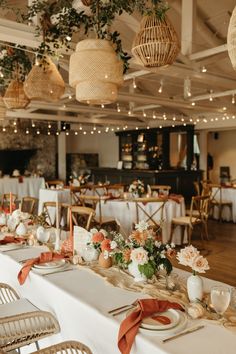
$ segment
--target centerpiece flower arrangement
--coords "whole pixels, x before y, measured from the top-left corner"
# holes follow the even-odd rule
[[[134,180],[129,187],[128,191],[130,194],[131,192],[134,197],[141,197],[142,195],[145,191],[144,183],[141,180],[137,179],[138,180]]]
[[[174,244],[169,245],[161,243],[156,235],[149,228],[149,226],[146,222],[142,221],[140,223],[135,225],[135,229],[128,238],[126,241],[121,234],[114,234],[114,240],[117,245],[113,252],[114,260],[118,266],[124,269],[128,269],[131,274],[135,276],[135,281],[141,281],[152,278],[156,275],[158,271],[164,269],[168,275],[172,270],[172,265],[170,259],[175,255]]]
[[[103,229],[98,230],[94,228],[90,230],[91,235],[91,239],[89,244],[88,245],[93,247],[98,252],[98,256],[100,253],[104,259],[107,260],[113,255],[113,250],[117,247],[117,243],[109,238],[108,237],[108,233]]]
[[[180,264],[190,267],[194,273],[187,279],[187,290],[189,298],[191,302],[202,300],[203,294],[203,283],[202,278],[197,275],[197,273],[204,273],[210,269],[207,259],[201,255],[199,251],[191,245],[182,249],[178,252],[176,257]]]

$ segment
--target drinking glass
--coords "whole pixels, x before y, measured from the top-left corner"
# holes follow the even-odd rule
[[[231,289],[231,304],[234,309],[236,309],[236,287],[232,288]]]
[[[220,318],[222,318],[224,313],[227,309],[229,305],[231,297],[231,289],[227,287],[221,286],[216,286],[211,288],[211,303],[214,309]]]

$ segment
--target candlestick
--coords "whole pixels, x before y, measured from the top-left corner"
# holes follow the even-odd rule
[[[12,214],[12,192],[10,192],[10,214]]]
[[[59,230],[59,207],[58,198],[57,196],[56,205],[56,229]]]

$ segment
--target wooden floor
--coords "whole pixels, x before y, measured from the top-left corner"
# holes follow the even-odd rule
[[[212,279],[218,280],[236,287],[236,224],[224,222],[221,223],[213,220],[209,220],[208,229],[209,227],[209,236],[210,240],[203,243],[200,238],[198,231],[193,233],[192,242],[193,246],[197,247],[200,251],[202,255],[206,256],[209,263],[210,269],[203,275]],[[190,270],[189,268],[180,266],[175,260],[173,263],[175,267],[181,268],[186,270]]]

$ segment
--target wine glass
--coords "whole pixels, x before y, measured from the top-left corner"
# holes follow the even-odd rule
[[[211,288],[211,303],[214,309],[220,318],[222,318],[224,313],[227,309],[229,305],[231,297],[231,291],[229,287],[221,286],[215,286]]]

